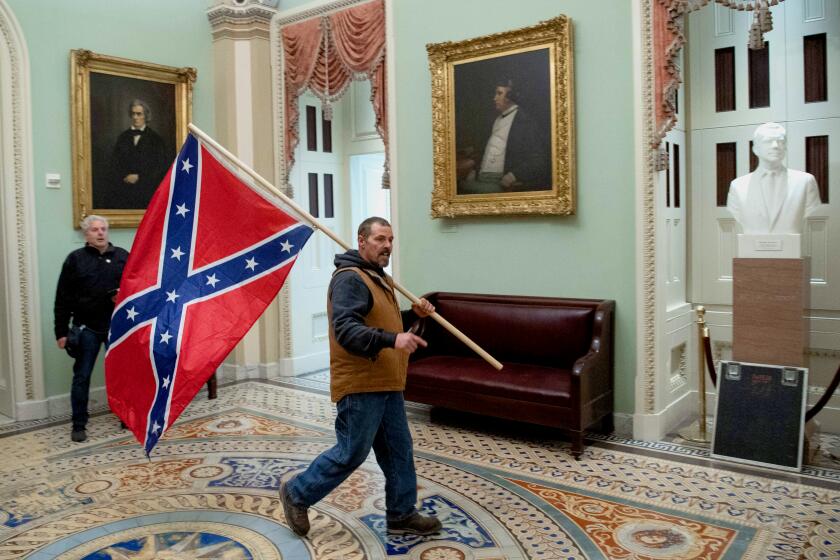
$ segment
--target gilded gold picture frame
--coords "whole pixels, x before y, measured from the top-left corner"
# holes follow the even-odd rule
[[[76,228],[87,215],[94,214],[107,217],[112,227],[137,227],[150,199],[187,136],[187,126],[191,119],[193,87],[197,73],[193,67],[180,68],[104,55],[85,50],[72,50],[70,54],[72,162],[73,176],[73,223]]]
[[[447,42],[427,45],[432,87],[432,126],[434,181],[431,212],[434,218],[469,216],[537,214],[542,215],[570,215],[575,213],[576,196],[575,173],[572,25],[568,16],[560,16],[533,26],[458,42]]]

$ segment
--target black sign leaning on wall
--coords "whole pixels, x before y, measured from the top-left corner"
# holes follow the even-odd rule
[[[807,389],[807,369],[727,361],[722,361],[718,384],[717,407],[711,452],[712,457],[763,466],[795,471],[801,471]]]

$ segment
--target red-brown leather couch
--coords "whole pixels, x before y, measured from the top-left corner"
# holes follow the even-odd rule
[[[436,292],[424,296],[434,304],[438,313],[458,328],[503,364],[504,368],[499,372],[429,317],[422,322],[422,335],[429,344],[412,355],[409,363],[405,399],[440,407],[560,428],[570,435],[575,458],[583,452],[583,431],[597,425],[603,431],[611,432],[613,428],[613,343],[614,301]]]

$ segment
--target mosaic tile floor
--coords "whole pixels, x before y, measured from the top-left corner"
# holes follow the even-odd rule
[[[587,437],[591,440],[610,444],[624,449],[642,452],[655,452],[682,458],[710,459],[709,446],[690,442],[683,439],[677,430],[672,434],[668,434],[664,441],[641,441],[613,434],[588,433]],[[807,461],[802,470],[803,477],[840,483],[840,434],[835,434],[820,432],[815,435],[815,452]],[[329,370],[325,369],[299,377],[289,379],[279,385],[293,387],[300,387],[326,394],[329,392]],[[475,423],[492,432],[493,424],[504,424],[483,417],[475,420]],[[429,410],[427,406],[410,403],[410,405],[423,410]],[[511,430],[495,430],[504,438]],[[709,428],[710,434],[714,427],[710,421]],[[463,418],[455,421],[463,423]]]
[[[528,558],[645,559],[840,558],[840,485],[824,480],[821,487],[755,474],[645,455],[606,444],[589,445],[580,461],[573,460],[566,442],[511,435],[504,437],[450,423],[432,422],[418,412],[411,415],[421,508],[442,518],[445,530],[431,537],[389,536],[384,530],[382,475],[372,456],[352,477],[309,512],[313,527],[308,539],[299,539],[286,527],[276,492],[281,480],[305,466],[315,455],[331,445],[334,408],[324,395],[271,383],[247,382],[222,388],[216,401],[196,400],[158,446],[150,461],[110,413],[91,418],[87,443],[71,443],[68,424],[34,426],[0,439],[0,559],[257,559],[266,560],[391,558],[421,560],[513,559]]]

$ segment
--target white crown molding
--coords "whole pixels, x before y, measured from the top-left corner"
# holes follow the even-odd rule
[[[210,7],[207,12],[211,25],[227,22],[237,23],[246,22],[262,22],[269,23],[277,12],[276,9],[258,4],[236,5],[232,6],[223,4]]]
[[[32,180],[32,135],[28,52],[22,31],[5,0],[0,0],[0,95],[0,119],[4,124],[0,146],[5,146],[0,155],[2,194],[3,223],[6,245],[3,249],[7,279],[8,293],[8,317],[16,322],[10,328],[11,342],[12,374],[16,402],[39,400],[43,398],[43,369],[37,265],[35,256],[37,244],[36,239],[35,203]]]
[[[359,4],[368,2],[373,0],[336,0],[330,1],[316,0],[316,1],[297,8],[285,11],[279,14],[273,23],[279,27],[298,22],[314,17],[318,17]]]
[[[225,0],[218,3],[207,10],[207,16],[210,23],[214,40],[223,38],[244,40],[258,38],[269,39],[270,35],[269,28],[272,20],[277,14],[277,0]]]

